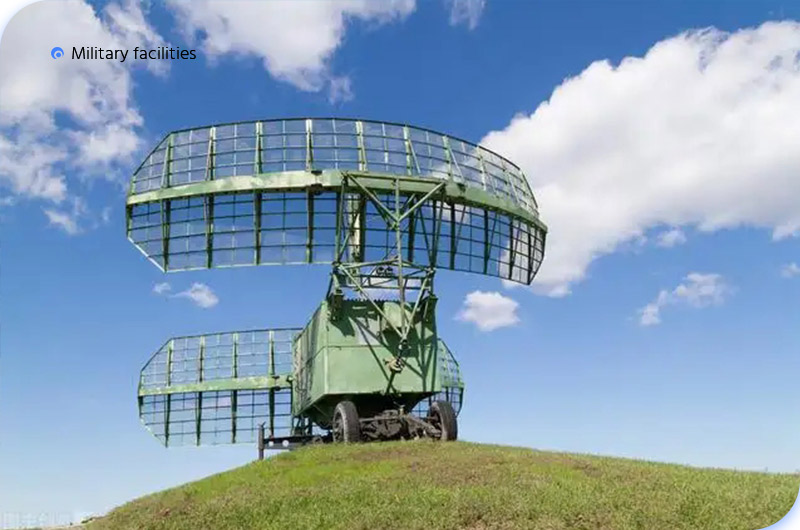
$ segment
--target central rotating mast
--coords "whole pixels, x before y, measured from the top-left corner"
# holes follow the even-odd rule
[[[443,203],[436,201],[437,196],[444,196],[444,183],[434,184],[429,191],[401,196],[402,178],[392,177],[393,193],[377,195],[360,181],[374,179],[344,172],[337,207],[337,237],[328,294],[332,321],[337,319],[344,299],[348,293],[369,302],[399,338],[397,350],[387,364],[393,372],[401,372],[409,345],[408,336],[421,312],[429,312],[432,319],[436,300],[433,290],[437,249],[442,223]],[[375,209],[384,223],[388,243],[383,250],[383,255],[374,259],[367,258],[364,234],[367,222],[366,215],[368,203]],[[422,229],[420,236],[433,243],[424,245],[428,252],[426,257],[427,265],[414,260],[414,248],[415,228],[418,224]],[[397,315],[387,315],[377,299],[385,299],[386,294],[396,296],[400,309]],[[416,222],[415,217],[423,222]]]

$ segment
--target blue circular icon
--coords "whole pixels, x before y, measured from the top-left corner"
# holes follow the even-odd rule
[[[51,51],[51,57],[55,59],[62,57],[64,54],[63,49],[59,47],[54,47]]]

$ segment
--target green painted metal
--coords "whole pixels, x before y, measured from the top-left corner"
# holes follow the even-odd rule
[[[402,305],[397,301],[376,301],[375,305],[365,300],[344,300],[334,316],[328,301],[323,302],[297,340],[296,360],[298,364],[293,377],[294,415],[308,417],[317,424],[326,427],[336,404],[343,399],[354,401],[360,413],[369,416],[400,404],[410,411],[423,398],[443,391],[443,382],[440,369],[439,342],[436,332],[433,308],[427,307],[416,314],[403,356],[404,368],[399,371],[393,369],[392,364],[400,348],[401,337],[397,331],[412,314],[411,304]]]
[[[382,327],[372,307],[363,301],[347,301],[345,317],[334,323],[330,321],[326,301],[322,304],[305,329],[249,330],[170,339],[142,368],[138,393],[140,420],[166,446],[220,444],[254,441],[259,424],[266,423],[271,436],[287,435],[293,431],[299,417],[308,418],[320,425],[326,425],[336,396],[346,395],[358,402],[362,411],[368,412],[371,404],[387,403],[400,394],[409,411],[415,406],[428,407],[432,398],[450,400],[459,411],[464,388],[457,362],[444,343],[435,337],[435,325],[429,312],[417,326],[406,370],[398,375],[379,365],[379,359],[391,359],[394,348],[388,326]],[[384,302],[387,314],[393,313],[394,302]]]
[[[289,375],[274,376],[248,377],[230,379],[187,384],[171,385],[142,389],[139,390],[139,396],[157,395],[181,393],[218,391],[248,389],[283,389],[291,387],[290,379]]]
[[[370,208],[379,201],[364,201],[368,197],[390,193],[415,200],[440,187],[445,193],[425,199],[427,208],[444,208],[447,244],[416,237],[426,222],[423,211],[416,213],[402,229],[401,238],[415,234],[408,255],[425,253],[424,246],[438,245],[441,255],[432,262],[438,267],[491,275],[526,284],[531,282],[542,261],[547,228],[539,218],[537,204],[523,173],[515,165],[487,149],[447,135],[405,125],[361,120],[304,118],[293,120],[272,120],[221,125],[169,133],[135,172],[127,200],[128,238],[159,268],[168,271],[230,266],[305,263],[333,263],[334,250],[328,242],[338,233],[329,206],[336,204],[341,193]],[[359,234],[362,252],[382,240],[384,230],[365,223]],[[470,221],[486,214],[493,218],[488,227]],[[363,220],[382,213],[370,211]]]
[[[259,423],[269,419],[277,430],[289,433],[294,419],[289,408],[291,385],[293,341],[301,329],[251,330],[171,338],[148,361],[141,371],[138,392],[140,420],[165,445],[254,442]],[[276,396],[281,397],[285,404],[276,406]],[[267,409],[270,398],[273,404],[271,411]]]
[[[341,118],[296,118],[232,123],[176,131],[167,135],[148,156],[134,173],[130,190],[131,194],[193,182],[215,180],[256,173],[338,169],[455,181],[471,187],[479,187],[495,195],[508,197],[534,213],[537,209],[536,201],[521,170],[510,161],[484,147],[428,129],[395,123]]]
[[[224,333],[170,339],[142,369],[138,395],[141,420],[166,445],[247,442],[255,437],[261,422],[268,437],[293,436],[329,427],[334,406],[344,398],[355,402],[360,415],[369,417],[397,407],[423,415],[435,399],[449,400],[460,411],[464,387],[457,361],[436,332],[434,282],[436,269],[467,270],[529,285],[542,263],[547,230],[526,178],[516,165],[487,149],[441,133],[401,124],[333,118],[307,118],[236,123],[170,132],[134,173],[127,200],[126,228],[128,237],[159,269],[172,271],[243,265],[326,263],[332,266],[327,295],[305,328]]]

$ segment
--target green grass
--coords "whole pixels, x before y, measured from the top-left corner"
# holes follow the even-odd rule
[[[422,441],[358,445],[316,446],[290,452],[128,503],[87,526],[88,530],[153,529],[340,529],[582,529],[591,530],[624,529],[668,530],[695,529],[750,530],[769,526],[787,513],[797,496],[800,476],[703,469],[630,460],[535,451],[526,449],[466,443],[439,443]]]

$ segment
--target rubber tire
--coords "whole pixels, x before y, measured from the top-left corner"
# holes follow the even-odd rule
[[[343,438],[342,442],[347,443],[357,443],[361,441],[361,432],[359,419],[356,407],[352,401],[341,401],[336,406],[334,412],[334,418],[340,415],[343,427]]]
[[[458,431],[456,415],[450,402],[446,401],[437,401],[432,404],[430,410],[431,414],[438,416],[441,433],[441,441],[457,441]]]

